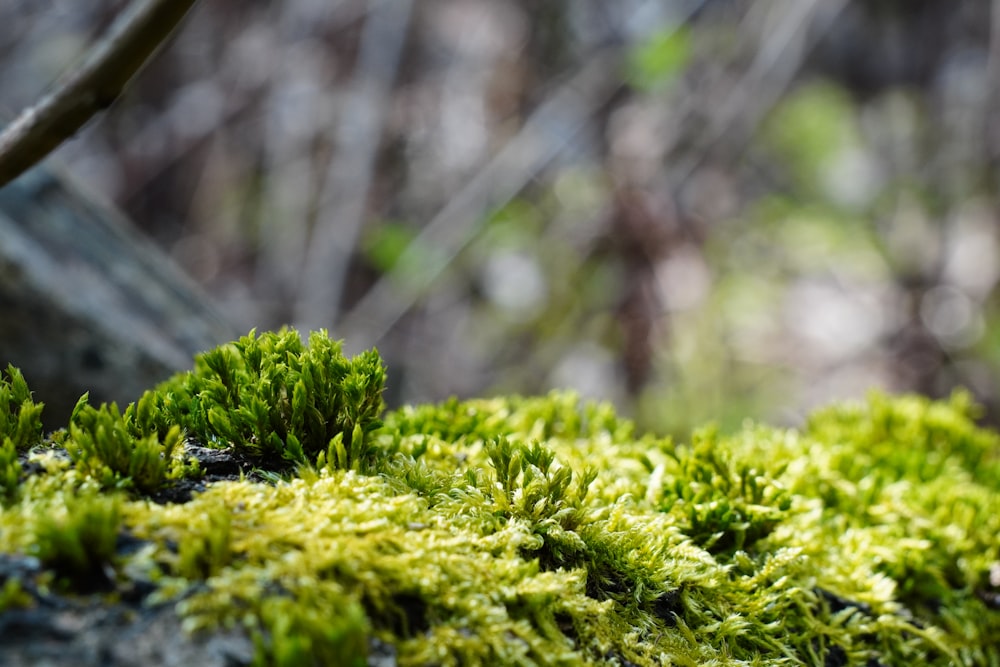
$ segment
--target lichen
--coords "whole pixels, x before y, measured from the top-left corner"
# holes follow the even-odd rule
[[[881,395],[816,412],[800,431],[750,424],[730,435],[705,427],[684,443],[640,433],[610,407],[560,392],[537,398],[506,397],[407,407],[382,414],[384,371],[374,351],[350,360],[320,332],[306,345],[291,331],[251,336],[197,358],[194,369],[156,387],[122,413],[110,406],[78,408],[69,427],[43,440],[33,424],[39,414],[13,368],[0,385],[0,478],[7,498],[0,516],[0,553],[38,557],[46,582],[72,594],[145,587],[144,605],[172,605],[190,633],[237,628],[254,639],[257,665],[365,665],[372,640],[392,645],[399,665],[999,665],[1000,624],[1000,436],[975,426],[975,405],[961,392],[944,402]],[[248,462],[243,475],[210,480],[174,442],[180,432],[190,446],[221,448]],[[164,489],[194,480],[202,486],[187,502],[161,502]],[[9,579],[0,595],[0,607],[30,604]]]

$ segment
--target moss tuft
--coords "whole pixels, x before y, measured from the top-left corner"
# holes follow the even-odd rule
[[[121,515],[120,502],[117,498],[89,495],[63,496],[61,504],[52,503],[47,506],[34,524],[34,532],[29,553],[36,557],[58,577],[61,585],[83,591],[102,588],[110,583],[109,574],[116,551]]]
[[[399,665],[796,665],[1000,665],[1000,487],[1000,437],[974,425],[975,408],[963,393],[945,402],[879,395],[816,412],[800,432],[750,424],[732,434],[702,428],[686,443],[640,434],[607,405],[587,403],[566,392],[537,398],[507,397],[408,407],[382,415],[383,366],[374,351],[348,361],[324,334],[313,334],[307,348],[295,332],[249,336],[198,358],[194,371],[176,376],[126,408],[78,406],[68,428],[26,455],[24,434],[8,419],[0,465],[18,464],[0,515],[0,554],[34,555],[44,564],[38,577],[53,577],[73,592],[150,589],[147,604],[172,604],[189,633],[238,628],[255,642],[258,665],[366,665],[371,646],[391,646]],[[187,502],[155,504],[141,497],[191,473],[180,452],[183,437],[241,453],[270,471],[261,482],[242,477],[206,479]],[[7,581],[0,606],[34,604]]]
[[[42,429],[41,414],[44,404],[34,402],[27,384],[21,372],[9,364],[5,373],[0,372],[0,442],[9,439],[17,452],[23,452],[40,442],[42,438]]]
[[[0,371],[0,503],[9,503],[15,498],[22,474],[19,456],[30,448],[40,443],[42,439],[42,428],[41,415],[44,404],[34,402],[27,384],[21,372],[9,364],[5,373]]]
[[[152,493],[163,487],[168,481],[182,476],[190,470],[179,456],[182,437],[180,427],[175,425],[168,430],[162,440],[155,433],[144,437],[136,437],[127,420],[123,418],[116,404],[103,405],[98,409],[86,404],[86,394],[77,405],[71,416],[68,436],[64,444],[67,453],[78,469],[96,480],[106,489],[135,489],[143,493]],[[134,411],[134,406],[130,406],[129,412]]]
[[[132,416],[133,422],[142,433],[158,432],[162,437],[178,426],[208,447],[233,447],[270,469],[286,468],[291,464],[312,464],[321,458],[340,469],[363,469],[376,453],[370,445],[370,433],[380,426],[385,373],[381,360],[374,350],[349,360],[341,353],[341,344],[320,332],[310,335],[308,348],[295,330],[277,333],[251,334],[234,343],[197,356],[194,371],[177,376],[141,399]]]

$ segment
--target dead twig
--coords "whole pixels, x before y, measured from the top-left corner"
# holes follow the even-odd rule
[[[555,158],[586,125],[594,109],[608,100],[621,86],[621,52],[611,47],[592,55],[584,66],[550,95],[531,115],[522,128],[441,210],[425,227],[399,258],[397,271],[408,273],[405,281],[392,273],[382,278],[337,325],[337,331],[349,344],[357,340],[379,341],[447,268],[462,249],[477,236],[484,212],[509,202],[551,161]]]
[[[357,67],[347,95],[347,102],[336,131],[336,153],[319,200],[316,227],[302,262],[301,295],[296,306],[296,317],[309,329],[330,326],[339,312],[351,254],[361,235],[385,119],[390,105],[390,96],[410,21],[413,0],[385,0],[371,3],[371,12],[366,20]]]
[[[197,0],[144,0],[133,4],[112,24],[107,34],[91,51],[80,66],[57,83],[52,91],[35,105],[23,111],[0,135],[0,188],[41,160],[78,130],[94,115],[110,106],[137,72],[167,38]]]

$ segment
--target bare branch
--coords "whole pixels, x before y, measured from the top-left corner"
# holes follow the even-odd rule
[[[371,10],[365,24],[357,67],[347,93],[347,102],[336,133],[336,153],[318,204],[317,222],[302,267],[302,293],[297,304],[296,317],[310,329],[331,325],[340,310],[342,294],[348,274],[350,256],[361,234],[384,123],[389,109],[392,86],[395,81],[399,59],[410,22],[412,0],[390,0],[371,3]]]
[[[34,106],[23,111],[0,135],[0,188],[41,160],[83,126],[92,116],[110,106],[121,93],[129,81],[166,39],[197,0],[140,0],[128,8],[110,27],[106,36],[93,48],[80,67],[56,83],[54,90]]]
[[[581,69],[560,86],[533,112],[519,132],[457,193],[425,227],[398,260],[398,265],[413,273],[404,284],[391,274],[382,278],[338,324],[337,331],[349,344],[364,337],[368,341],[379,341],[446,269],[459,252],[475,238],[484,212],[508,202],[568,145],[574,136],[585,127],[595,109],[608,100],[621,86],[621,53],[617,48],[610,47],[594,54]],[[433,257],[422,257],[428,248],[435,250]]]

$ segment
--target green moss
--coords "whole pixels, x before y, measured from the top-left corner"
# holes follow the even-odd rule
[[[87,404],[85,395],[75,408],[71,417],[68,436],[62,444],[78,469],[99,482],[103,488],[133,488],[144,493],[151,493],[163,487],[169,479],[176,479],[196,470],[193,466],[186,465],[178,455],[181,443],[181,428],[176,425],[168,429],[162,441],[157,434],[137,437],[114,403],[96,409]],[[135,407],[130,405],[129,412],[135,412]],[[140,405],[147,400],[148,396],[140,400]]]
[[[0,372],[0,436],[5,440],[9,439],[18,452],[22,452],[39,443],[42,436],[41,412],[44,405],[34,403],[28,386],[21,372],[9,364],[5,373]]]
[[[84,590],[103,587],[108,581],[107,574],[113,567],[120,521],[120,502],[118,498],[89,495],[66,495],[61,496],[62,503],[52,503],[39,508],[40,513],[33,526],[34,530],[28,551],[60,578],[60,583],[68,587]]]
[[[145,396],[127,417],[140,433],[158,432],[162,438],[178,425],[206,446],[231,446],[259,461],[265,467],[312,463],[321,455],[339,468],[364,468],[374,452],[369,446],[370,433],[379,427],[383,408],[384,366],[374,350],[349,360],[342,354],[340,343],[329,339],[323,331],[312,334],[307,348],[294,330],[256,336],[252,333],[236,342],[197,356],[194,371],[180,375]]]
[[[0,503],[9,503],[15,498],[22,471],[18,455],[40,442],[42,438],[41,413],[44,405],[34,403],[28,386],[21,372],[9,364],[5,373],[0,372]]]
[[[2,589],[0,589],[0,614],[7,610],[28,608],[32,605],[33,601],[30,595],[23,590],[19,581],[13,578],[8,578],[4,583]]]
[[[537,398],[509,397],[409,407],[381,415],[382,365],[374,351],[350,360],[321,333],[304,346],[295,331],[249,337],[198,358],[194,371],[177,376],[125,409],[81,405],[68,428],[31,453],[0,516],[0,553],[37,555],[47,575],[80,592],[97,577],[110,592],[141,580],[155,589],[146,602],[173,604],[189,632],[241,627],[256,642],[258,665],[364,664],[373,638],[394,646],[399,665],[793,665],[1000,665],[1000,585],[1000,437],[974,425],[975,408],[963,393],[946,402],[880,396],[819,411],[800,432],[749,424],[733,435],[703,428],[687,444],[637,433],[607,405],[586,403],[565,392]],[[209,482],[189,502],[156,504],[145,498],[193,476],[177,442],[179,428],[186,438],[250,458],[268,482],[244,478]],[[15,443],[18,419],[6,421],[0,437]]]
[[[0,442],[0,501],[7,503],[11,502],[16,496],[18,486],[21,478],[22,470],[16,446],[10,437],[5,437]]]

